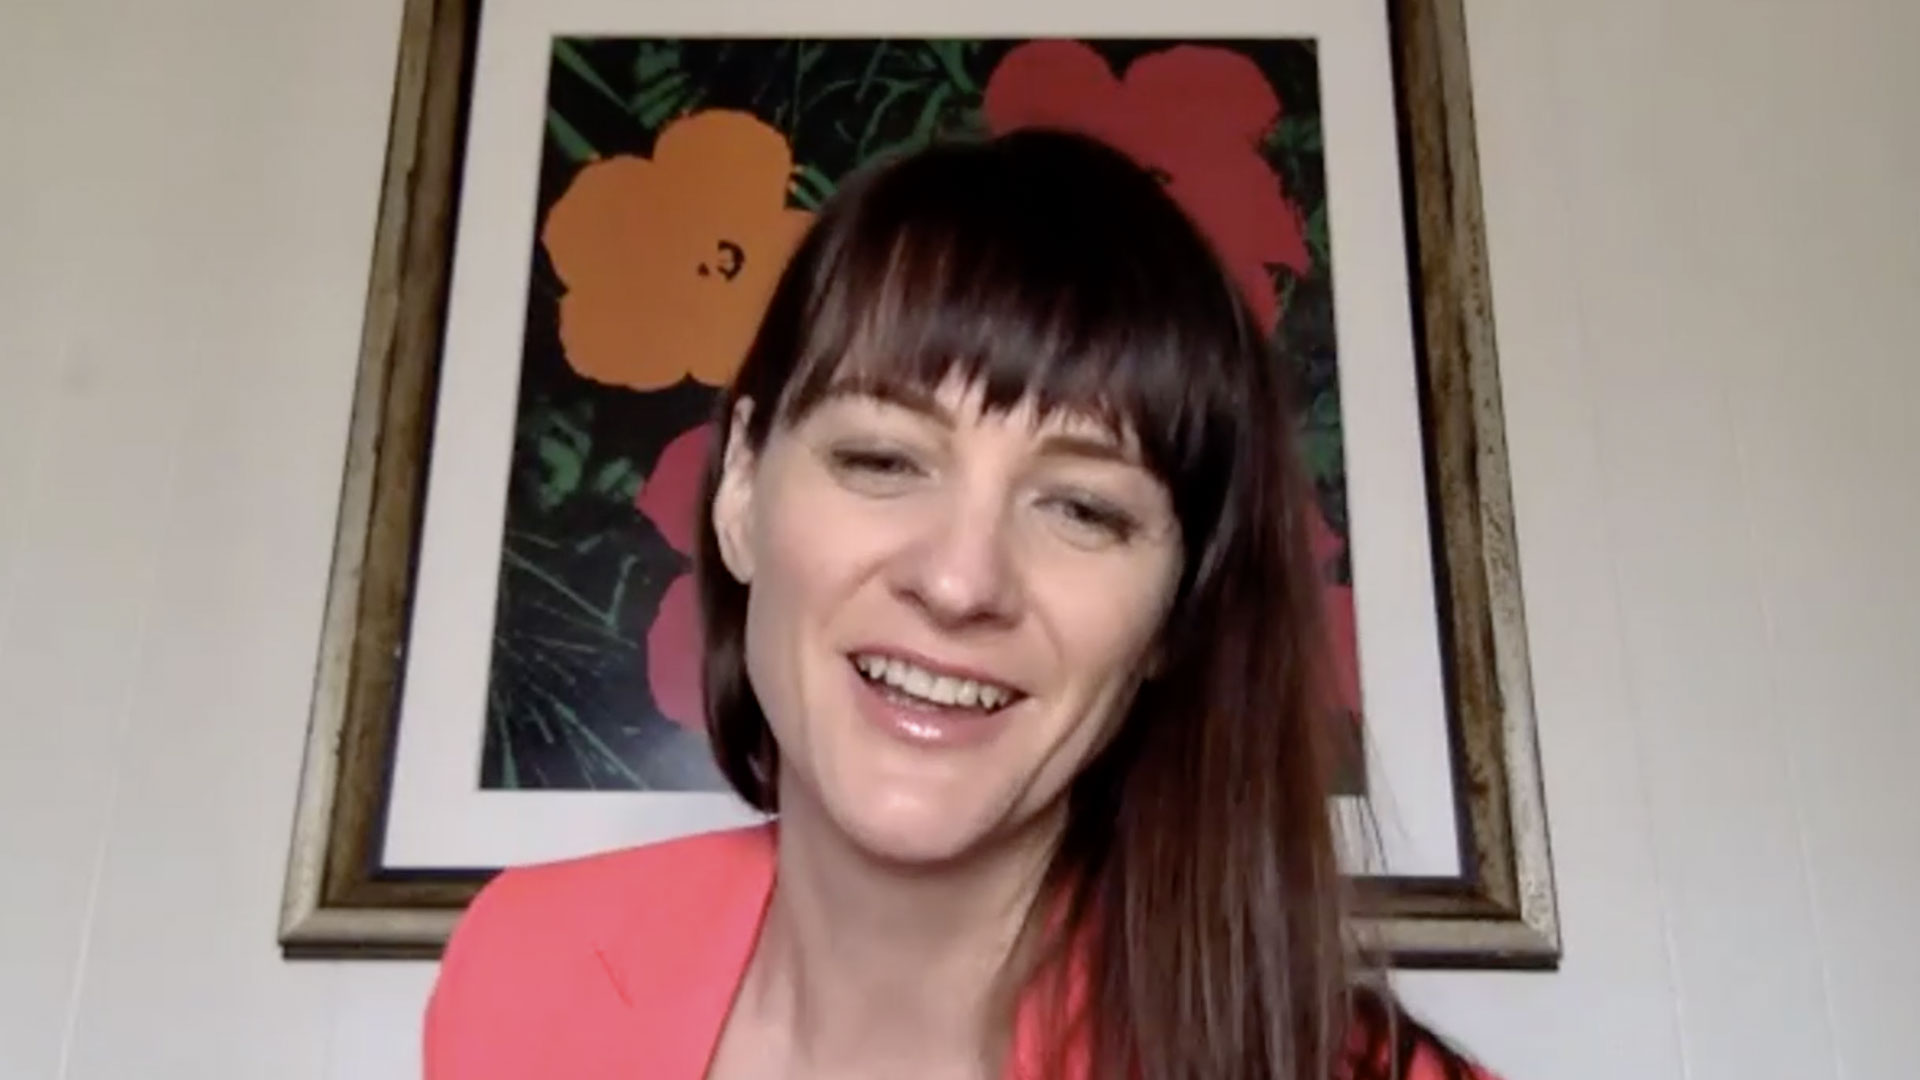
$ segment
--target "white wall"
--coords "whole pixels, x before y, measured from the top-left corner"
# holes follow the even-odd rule
[[[1920,394],[1919,66],[1920,8],[1904,0],[1471,0],[1490,232],[1541,725],[1568,948],[1559,975],[1430,975],[1408,981],[1417,1000],[1515,1080],[1900,1078],[1915,1070],[1898,1043],[1920,1005],[1920,935],[1907,911],[1920,877],[1920,628],[1920,428],[1903,420]],[[399,1078],[415,1074],[414,1026],[432,971],[424,965],[283,965],[271,944],[326,566],[383,139],[399,0],[180,0],[167,4],[21,0],[0,8],[0,877],[0,1078]]]

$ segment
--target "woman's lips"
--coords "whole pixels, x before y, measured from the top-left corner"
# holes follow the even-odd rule
[[[853,683],[857,708],[863,717],[884,733],[917,746],[941,748],[957,748],[978,745],[991,739],[1007,726],[1012,708],[1025,695],[1021,695],[991,711],[976,705],[943,705],[914,696],[887,684],[871,679],[850,661],[847,672]]]
[[[851,662],[870,678],[891,682],[910,693],[915,693],[915,686],[902,686],[899,677],[903,669],[920,672],[932,680],[949,679],[958,682],[970,682],[997,690],[997,696],[1009,702],[1027,695],[1022,688],[997,674],[981,669],[934,659],[912,651],[888,645],[871,645],[851,650],[846,654]],[[881,679],[874,665],[891,667],[894,678]],[[927,696],[923,691],[917,696]]]

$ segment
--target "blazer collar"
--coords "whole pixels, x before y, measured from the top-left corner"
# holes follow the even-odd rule
[[[757,939],[772,888],[775,860],[772,824],[698,838],[698,858],[656,861],[641,869],[671,875],[672,880],[634,881],[624,892],[637,898],[630,913],[596,949],[613,991],[626,1006],[629,1018],[617,1054],[637,1066],[625,1075],[694,1080],[704,1077]]]
[[[776,859],[774,824],[701,837],[698,858],[655,861],[638,868],[646,878],[668,873],[674,880],[640,880],[624,883],[624,894],[644,898],[595,949],[611,989],[624,1005],[628,1019],[611,1054],[624,1066],[624,1075],[693,1080],[704,1078],[758,939],[774,883]],[[1018,1010],[1011,1053],[1005,1071],[1006,1080],[1040,1080],[1046,1036],[1037,1002],[1030,998]],[[1085,1006],[1086,974],[1077,954],[1070,968],[1069,1014]],[[1086,1077],[1085,1046],[1072,1046],[1065,1063],[1068,1078]]]

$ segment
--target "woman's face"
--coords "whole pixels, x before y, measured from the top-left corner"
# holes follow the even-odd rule
[[[1005,414],[983,413],[976,389],[954,382],[921,399],[834,393],[795,425],[777,424],[755,460],[735,428],[713,513],[728,568],[749,585],[746,639],[747,671],[780,748],[783,804],[807,797],[862,848],[889,860],[922,863],[958,859],[1054,817],[1068,783],[1103,744],[1131,700],[1175,591],[1182,563],[1180,532],[1167,490],[1140,462],[1136,446],[1093,420],[1066,414],[1040,416],[1026,403]]]

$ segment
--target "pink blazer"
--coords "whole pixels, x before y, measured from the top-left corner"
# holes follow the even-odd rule
[[[756,940],[773,882],[775,858],[770,825],[708,834],[571,861],[505,871],[473,901],[447,947],[426,1015],[424,1039],[425,1080],[703,1080]],[[1017,1023],[1011,1080],[1039,1080],[1037,1040],[1021,1037],[1034,1026]],[[1407,1080],[1438,1080],[1435,1063],[1415,1061]]]
[[[565,862],[503,871],[473,901],[449,942],[425,1019],[426,1080],[702,1080],[754,945],[773,880],[774,850],[770,826],[708,834]]]

